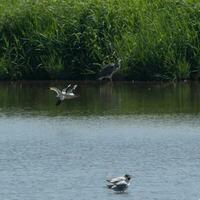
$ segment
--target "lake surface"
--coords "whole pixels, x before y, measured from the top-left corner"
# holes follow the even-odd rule
[[[14,83],[0,82],[0,199],[5,200],[113,200],[128,199],[126,200],[200,200],[200,194],[200,84],[196,83],[162,84],[147,84],[117,83],[78,82],[79,87],[77,92],[81,96],[76,99],[63,102],[60,106],[55,106],[56,99],[54,92],[49,90],[50,85],[62,88],[66,86],[66,82],[26,82]],[[133,175],[133,180],[126,194],[117,194],[105,187],[105,179],[127,173]]]

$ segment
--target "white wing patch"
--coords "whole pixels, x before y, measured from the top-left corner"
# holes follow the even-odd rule
[[[50,90],[55,91],[57,93],[57,97],[59,97],[61,95],[61,91],[57,88],[53,87],[50,87]]]

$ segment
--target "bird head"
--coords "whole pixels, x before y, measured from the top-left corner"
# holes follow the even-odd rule
[[[128,181],[129,180],[133,177],[131,175],[125,174],[124,178],[125,177]]]

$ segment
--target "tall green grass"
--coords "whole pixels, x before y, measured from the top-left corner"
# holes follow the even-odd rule
[[[119,56],[122,60],[122,67],[120,71],[121,77],[128,80],[167,80],[198,79],[200,75],[200,6],[199,0],[103,0],[37,0],[2,0],[0,4],[0,79],[95,79],[98,72],[103,64],[116,61]]]

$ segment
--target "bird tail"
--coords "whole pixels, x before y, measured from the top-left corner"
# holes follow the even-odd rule
[[[108,190],[109,189],[112,189],[113,185],[107,185]]]

